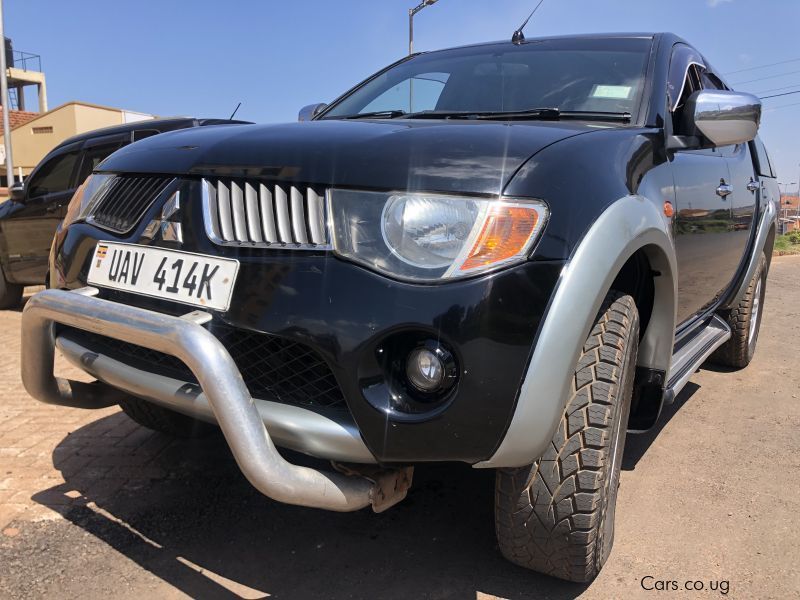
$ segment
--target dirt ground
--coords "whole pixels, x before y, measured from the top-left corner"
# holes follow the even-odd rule
[[[800,399],[800,257],[776,257],[770,275],[758,352],[750,367],[738,373],[702,368],[650,434],[628,437],[618,502],[616,541],[611,557],[597,580],[589,586],[569,584],[531,573],[504,562],[496,548],[492,522],[493,474],[459,465],[418,468],[409,498],[387,513],[335,514],[276,504],[256,493],[240,474],[220,436],[200,442],[175,441],[139,428],[114,409],[92,412],[45,406],[30,399],[19,384],[19,312],[0,312],[0,341],[4,354],[0,378],[0,598],[76,597],[89,598],[435,598],[680,598],[685,597],[800,598],[800,524]]]

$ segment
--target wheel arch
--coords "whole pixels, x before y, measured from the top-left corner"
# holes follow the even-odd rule
[[[641,338],[636,369],[665,373],[669,370],[674,341],[677,276],[674,245],[671,234],[671,221],[664,216],[658,204],[643,196],[627,195],[612,203],[598,218],[576,247],[563,271],[540,328],[536,344],[521,386],[513,417],[502,441],[491,458],[474,466],[479,468],[523,466],[540,457],[550,441],[569,397],[575,364],[603,300],[616,282],[633,283],[625,274],[632,264],[646,264],[652,287],[652,303]]]

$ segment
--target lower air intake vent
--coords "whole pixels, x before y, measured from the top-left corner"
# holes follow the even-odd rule
[[[203,184],[203,197],[206,231],[210,240],[219,245],[223,245],[304,249],[329,249],[325,210],[324,193],[308,187],[303,190],[295,186],[267,184],[256,181],[239,181],[227,179],[204,179]]]
[[[325,360],[315,351],[304,344],[275,336],[218,325],[211,330],[227,349],[240,371],[243,379],[253,397],[277,402],[314,408],[338,408],[347,410],[340,387]],[[196,379],[186,365],[173,356],[101,335],[68,328],[61,328],[58,335],[64,334],[94,351],[108,355],[134,367],[196,383]]]
[[[174,179],[170,177],[138,176],[118,176],[112,181],[90,216],[89,222],[103,228],[122,234],[127,233],[137,225],[151,205]]]

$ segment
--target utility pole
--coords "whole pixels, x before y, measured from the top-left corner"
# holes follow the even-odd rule
[[[417,6],[413,8],[408,10],[409,18],[409,55],[413,54],[413,19],[416,14],[420,11],[426,7],[432,5],[439,0],[425,0]]]
[[[409,18],[409,56],[413,54],[413,19],[416,14],[424,8],[433,4],[439,0],[424,0],[419,5],[413,8],[408,10]],[[414,112],[413,98],[414,92],[414,80],[413,77],[409,80],[409,112]]]
[[[2,97],[3,129],[7,182],[7,187],[10,189],[14,184],[14,177],[11,138],[9,115],[9,99],[7,79],[7,71],[4,30],[3,23],[3,13],[2,0],[0,0],[0,39],[4,43],[0,54],[0,94]]]

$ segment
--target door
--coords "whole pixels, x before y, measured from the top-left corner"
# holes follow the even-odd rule
[[[741,144],[727,147],[721,149],[729,168],[732,190],[730,197],[733,224],[732,243],[739,258],[739,263],[743,261],[747,252],[752,232],[759,199],[760,186],[754,166],[749,144]]]
[[[760,197],[760,186],[758,182],[759,177],[754,165],[750,144],[739,144],[718,149],[727,163],[730,177],[731,193],[728,197],[731,205],[733,231],[729,237],[733,248],[732,253],[738,257],[737,267],[744,261],[754,226],[754,222]],[[701,71],[701,83],[703,89],[722,90],[727,88],[709,67]],[[730,280],[734,278],[735,270],[730,272]]]
[[[25,183],[25,199],[16,205],[0,223],[0,243],[6,259],[4,269],[9,280],[28,285],[43,284],[46,276],[50,246],[56,229],[75,190],[75,177],[80,154],[77,147],[68,147],[47,158],[40,164]]]
[[[675,242],[678,273],[678,321],[683,322],[715,301],[728,286],[736,270],[741,255],[737,242],[738,236],[734,226],[730,193],[730,176],[727,162],[719,151],[704,150],[677,152],[672,164],[675,185],[676,209],[674,223]]]
[[[671,165],[674,179],[676,204],[674,228],[678,278],[678,301],[677,312],[678,322],[682,323],[716,301],[729,285],[735,273],[742,255],[739,243],[741,237],[735,227],[732,204],[733,184],[728,162],[723,151],[714,148],[705,150],[683,150],[675,152]],[[682,57],[685,61],[683,81],[671,83],[671,88],[677,90],[675,104],[671,108],[674,126],[682,117],[683,103],[692,93],[703,88],[703,72],[705,68],[698,57],[682,51],[672,55]]]

